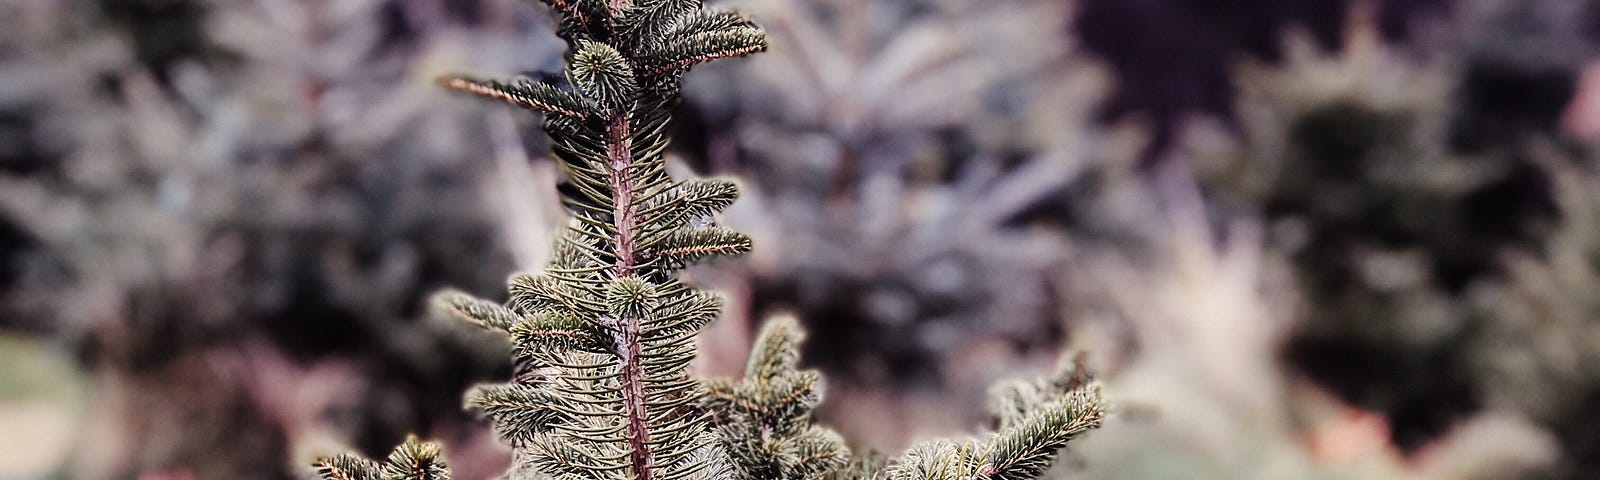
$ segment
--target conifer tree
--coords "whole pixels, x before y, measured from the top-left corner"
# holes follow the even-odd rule
[[[447,76],[439,81],[446,87],[539,111],[568,184],[561,199],[572,217],[555,243],[550,263],[542,274],[516,274],[509,280],[510,301],[503,305],[455,292],[442,292],[434,302],[441,310],[511,338],[517,374],[511,383],[479,386],[467,394],[467,405],[491,419],[500,438],[515,449],[509,479],[856,479],[1037,478],[1069,438],[1098,425],[1105,413],[1096,387],[1086,383],[1059,390],[1031,384],[1007,390],[1000,431],[983,441],[927,443],[886,467],[872,455],[853,460],[838,434],[813,424],[809,413],[822,396],[818,372],[796,370],[801,332],[793,320],[776,320],[763,329],[743,380],[697,380],[687,375],[698,333],[720,313],[722,296],[692,289],[675,278],[675,271],[700,260],[750,251],[750,238],[708,220],[735,200],[739,186],[729,179],[672,180],[666,172],[668,108],[678,100],[680,75],[693,64],[766,50],[764,32],[737,13],[703,7],[700,0],[545,0],[560,17],[558,32],[570,45],[566,83]],[[315,465],[322,479],[448,480],[438,446],[412,439],[381,463],[346,454],[323,460]]]

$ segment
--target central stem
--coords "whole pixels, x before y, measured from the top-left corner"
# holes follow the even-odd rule
[[[616,255],[615,276],[621,278],[635,275],[637,215],[633,204],[635,184],[631,174],[632,155],[629,111],[616,111],[608,122],[606,136],[609,181],[612,195]],[[640,319],[619,317],[614,320],[614,340],[616,353],[622,365],[621,377],[624,413],[626,417],[626,436],[630,444],[630,466],[638,480],[651,480],[653,458],[649,443],[648,414],[643,388],[644,376],[639,335]]]
[[[629,120],[631,115],[624,110],[613,115],[607,126],[606,141],[609,180],[612,193],[612,217],[615,230],[616,266],[616,277],[620,278],[634,275],[633,271],[636,254],[635,236],[637,227],[637,216],[632,204],[634,195],[634,182],[631,175],[632,152]]]

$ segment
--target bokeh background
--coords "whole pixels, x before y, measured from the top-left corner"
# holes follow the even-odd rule
[[[731,308],[703,340],[698,372],[734,374],[761,319],[792,313],[812,329],[805,362],[826,372],[829,395],[820,415],[858,449],[897,452],[915,439],[982,428],[986,386],[1000,378],[1048,371],[1062,352],[1087,351],[1118,407],[1113,421],[1072,446],[1053,479],[1600,479],[1600,84],[1600,3],[1582,0],[727,0],[769,28],[771,52],[696,69],[678,111],[672,156],[679,175],[738,175],[747,193],[723,221],[755,237],[755,254],[690,271],[693,281],[729,294]],[[303,479],[310,459],[348,448],[381,454],[411,431],[444,441],[459,479],[494,479],[508,455],[459,404],[465,386],[509,375],[504,341],[428,314],[423,299],[445,285],[500,299],[507,274],[540,266],[556,219],[555,172],[533,115],[445,94],[428,83],[438,73],[535,74],[560,68],[561,45],[542,6],[515,0],[0,0],[0,479]]]

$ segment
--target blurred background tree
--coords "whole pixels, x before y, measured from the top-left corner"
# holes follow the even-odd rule
[[[538,50],[544,25],[490,3],[425,1],[225,2],[137,0],[133,1],[7,2],[0,103],[7,122],[0,207],[8,233],[4,327],[48,336],[73,351],[93,384],[67,473],[77,478],[122,478],[160,470],[206,478],[284,478],[292,475],[289,456],[308,444],[354,442],[380,449],[406,431],[469,420],[457,410],[460,391],[476,379],[507,370],[500,351],[467,335],[446,335],[419,314],[422,296],[446,283],[492,294],[512,265],[488,203],[486,121],[453,105],[425,85],[435,62],[479,63],[550,58],[556,50]],[[517,54],[475,54],[468,45],[505,48]]]

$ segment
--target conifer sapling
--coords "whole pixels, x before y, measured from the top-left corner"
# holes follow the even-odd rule
[[[614,479],[623,480],[736,479],[971,478],[1036,478],[1070,438],[1098,424],[1105,413],[1095,386],[1083,383],[1072,388],[1017,387],[1008,392],[1000,430],[983,441],[926,443],[884,468],[864,455],[854,460],[838,435],[813,423],[810,410],[822,399],[819,373],[796,370],[801,330],[791,318],[773,321],[762,331],[742,381],[691,379],[686,368],[695,356],[695,337],[721,312],[722,296],[688,287],[675,278],[675,271],[703,259],[749,252],[750,238],[705,220],[730,205],[739,193],[737,183],[723,179],[672,180],[666,172],[667,123],[685,69],[703,62],[766,50],[763,30],[735,12],[706,8],[700,0],[544,0],[560,18],[558,32],[569,44],[568,86],[521,79],[502,81],[450,75],[439,82],[449,88],[539,111],[568,185],[560,199],[572,217],[554,245],[552,259],[543,273],[514,275],[509,282],[510,301],[503,305],[457,292],[441,292],[433,302],[443,311],[510,337],[517,374],[511,383],[480,386],[467,393],[467,405],[491,420],[499,437],[515,449],[508,479]],[[438,446],[410,439],[383,463],[345,454],[317,462],[317,474],[329,480],[429,480],[450,478]]]

